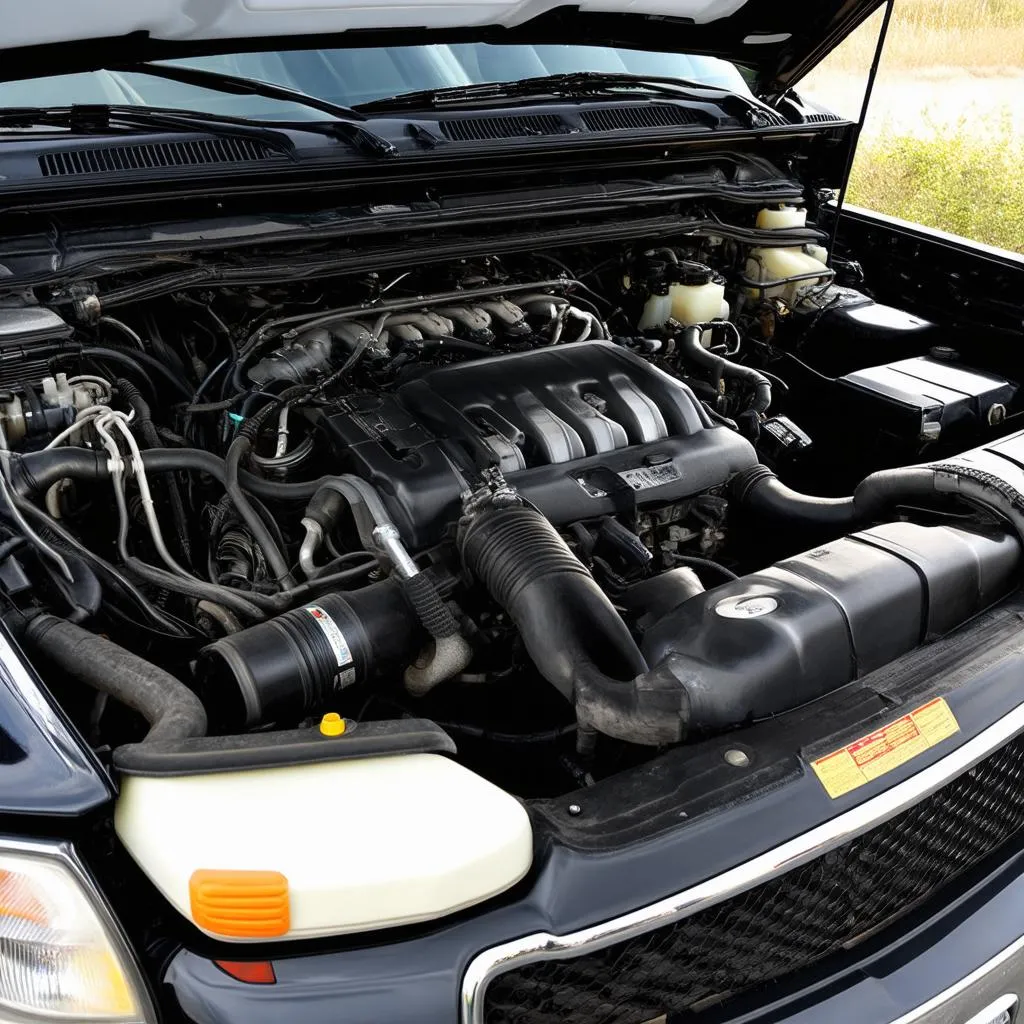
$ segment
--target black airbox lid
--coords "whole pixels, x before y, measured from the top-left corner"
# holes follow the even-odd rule
[[[972,431],[1002,422],[1018,391],[1018,386],[1001,377],[926,356],[902,360],[853,372],[838,379],[844,411],[859,418],[863,417],[882,430],[908,441],[934,441],[951,434]]]

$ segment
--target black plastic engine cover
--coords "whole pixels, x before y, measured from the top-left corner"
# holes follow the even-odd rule
[[[459,499],[468,479],[485,466],[499,466],[508,480],[556,525],[622,511],[624,504],[657,505],[702,493],[724,484],[733,474],[758,462],[752,445],[733,431],[714,424],[687,386],[624,349],[606,342],[584,342],[440,367],[401,387],[396,394],[353,397],[320,414],[341,463],[378,487],[407,543],[418,549],[437,542],[459,513]]]
[[[694,720],[714,727],[774,713],[805,703],[885,665],[929,639],[947,632],[1005,595],[1013,585],[1020,556],[1020,542],[1005,530],[983,533],[948,527],[898,522],[879,526],[831,542],[688,600],[647,631],[641,648],[650,665],[663,665],[686,687]]]

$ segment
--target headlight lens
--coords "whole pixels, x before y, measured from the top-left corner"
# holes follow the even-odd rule
[[[58,844],[0,843],[0,1021],[21,1024],[49,1021],[104,1022],[124,1024],[147,1024],[153,1020],[149,998],[131,956],[99,895],[66,846]]]

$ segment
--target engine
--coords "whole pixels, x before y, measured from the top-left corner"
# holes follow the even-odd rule
[[[1024,441],[991,455],[1018,410],[1018,389],[997,364],[975,369],[959,359],[942,327],[881,306],[837,276],[815,232],[791,211],[768,210],[733,243],[728,233],[409,268],[388,281],[376,273],[320,283],[175,291],[110,308],[88,281],[35,307],[0,309],[5,514],[0,566],[5,618],[82,728],[122,771],[155,773],[319,758],[324,714],[364,753],[450,748],[480,772],[521,794],[561,792],[667,746],[785,712],[843,686],[956,627],[1012,590],[1018,576],[1023,522],[1014,474]]]
[[[477,473],[496,466],[509,484],[557,526],[613,515],[626,504],[647,507],[674,502],[719,488],[736,473],[758,462],[752,445],[738,434],[714,429],[714,423],[688,387],[627,350],[601,342],[582,342],[437,368],[387,396],[362,396],[316,413],[341,465],[377,486],[400,532],[416,549],[437,543],[458,516],[460,496]]]

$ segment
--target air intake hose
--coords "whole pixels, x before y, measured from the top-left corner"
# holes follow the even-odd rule
[[[266,722],[296,720],[325,705],[349,684],[374,677],[408,660],[422,644],[421,628],[398,580],[386,580],[352,592],[325,594],[311,603],[215,641],[201,651],[198,672],[212,704],[218,708],[223,725],[229,728],[253,728]]]
[[[655,745],[680,741],[686,730],[687,696],[675,679],[649,681],[646,662],[623,621],[594,579],[543,515],[520,504],[486,508],[461,526],[459,544],[463,562],[516,623],[531,658],[542,675],[575,704],[579,725],[631,743]]]
[[[1024,496],[1004,480],[975,466],[955,460],[884,470],[871,474],[859,483],[851,497],[823,498],[801,494],[784,485],[768,467],[756,466],[733,477],[730,487],[734,499],[746,508],[775,521],[810,528],[846,529],[877,518],[888,509],[898,504],[933,507],[944,499],[956,497],[996,513],[1010,523],[1024,544]]]

